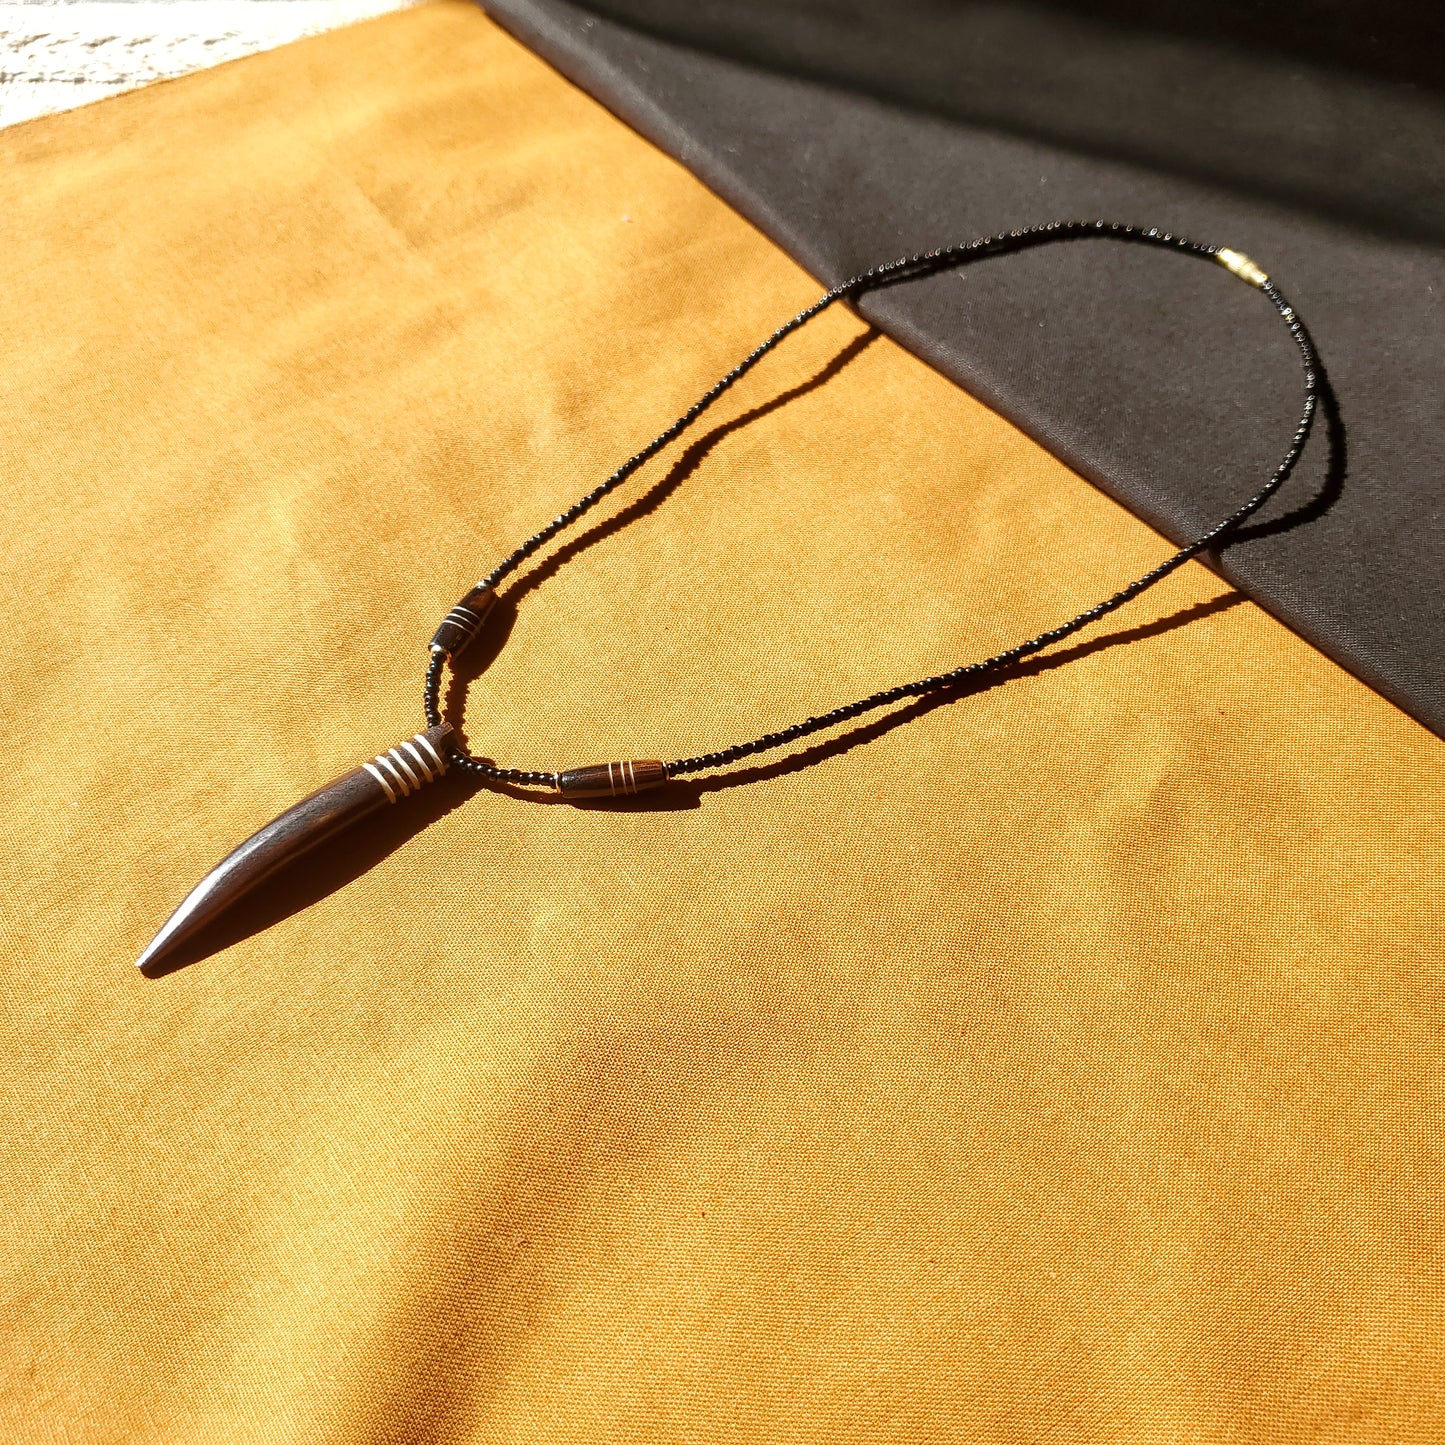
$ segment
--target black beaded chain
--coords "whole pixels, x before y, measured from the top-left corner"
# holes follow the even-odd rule
[[[1199,243],[1156,229],[1097,220],[1053,222],[986,237],[885,262],[840,283],[784,324],[710,388],[674,422],[597,486],[525,541],[477,586],[490,592],[531,555],[584,514],[688,428],[711,405],[788,336],[831,305],[879,287],[927,277],[969,260],[1060,240],[1093,237],[1160,246],[1222,263],[1266,295],[1289,329],[1303,360],[1305,397],[1301,417],[1285,455],[1265,484],[1242,505],[1138,579],[1064,622],[988,658],[912,682],[896,685],[748,741],[662,765],[666,778],[722,767],[754,754],[774,749],[887,705],[985,678],[1075,633],[1122,606],[1227,535],[1264,504],[1290,476],[1307,441],[1318,405],[1319,371],[1316,349],[1304,324],[1273,282],[1248,258],[1224,248]],[[454,764],[490,780],[513,784],[557,786],[559,773],[502,767],[469,753],[452,741]],[[440,725],[439,689],[448,654],[435,643],[425,680],[424,705],[429,726]]]

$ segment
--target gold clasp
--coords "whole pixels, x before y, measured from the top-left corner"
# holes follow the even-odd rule
[[[1228,248],[1221,248],[1215,253],[1217,261],[1246,282],[1257,287],[1262,287],[1269,279],[1266,273],[1248,256]]]

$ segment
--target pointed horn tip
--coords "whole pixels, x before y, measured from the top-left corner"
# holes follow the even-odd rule
[[[159,935],[150,942],[142,953],[135,961],[136,968],[143,974],[148,976],[153,967],[160,958],[169,951],[166,941]]]

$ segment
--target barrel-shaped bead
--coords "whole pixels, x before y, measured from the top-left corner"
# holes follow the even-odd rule
[[[456,657],[477,634],[496,599],[495,591],[489,586],[479,585],[467,593],[450,611],[439,626],[430,644],[431,649]]]
[[[564,798],[573,800],[622,797],[660,786],[668,781],[665,765],[658,760],[630,760],[575,768],[559,773],[557,780],[558,790]]]

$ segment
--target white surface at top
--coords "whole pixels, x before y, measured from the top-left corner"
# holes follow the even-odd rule
[[[407,5],[414,0],[29,0],[25,3],[0,3],[0,126],[67,109],[164,78],[173,77]]]

